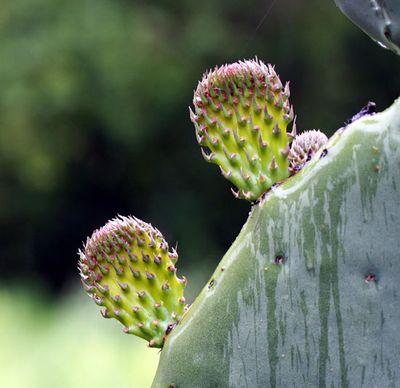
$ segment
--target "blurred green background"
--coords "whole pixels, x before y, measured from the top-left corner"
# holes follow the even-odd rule
[[[188,115],[193,91],[203,72],[214,65],[256,56],[275,65],[282,79],[291,81],[292,99],[299,129],[321,128],[329,135],[371,99],[381,111],[398,96],[400,91],[399,58],[375,44],[348,21],[336,8],[333,1],[307,0],[201,0],[146,1],[124,0],[2,0],[0,11],[0,314],[0,372],[3,387],[148,387],[156,368],[158,352],[147,348],[145,342],[122,334],[117,323],[101,319],[97,307],[81,292],[77,270],[77,251],[90,233],[118,214],[133,214],[157,226],[172,244],[179,241],[180,273],[189,276],[188,292],[190,301],[197,294],[246,219],[250,205],[234,199],[216,167],[206,164],[202,159]]]

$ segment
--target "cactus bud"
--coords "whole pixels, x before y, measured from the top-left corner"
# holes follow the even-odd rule
[[[93,233],[79,253],[79,267],[81,278],[84,288],[97,304],[103,307],[101,314],[107,318],[114,317],[124,325],[123,331],[146,339],[151,347],[162,347],[168,330],[179,322],[187,306],[183,302],[183,293],[186,283],[186,278],[178,279],[175,269],[171,274],[170,268],[177,262],[177,252],[173,249],[169,252],[168,245],[159,231],[148,224],[134,217],[119,217],[110,221],[104,226]],[[168,284],[168,292],[165,291],[165,284]]]
[[[194,112],[190,109],[191,119],[195,126],[198,143],[207,150],[202,149],[203,156],[208,161],[219,165],[223,176],[234,184],[238,190],[235,196],[253,201],[257,199],[275,183],[289,176],[289,166],[287,150],[289,143],[287,128],[293,117],[293,110],[289,103],[289,85],[283,86],[273,67],[255,59],[221,66],[205,74],[196,89],[193,100]]]
[[[309,161],[316,152],[325,145],[328,140],[327,136],[319,130],[309,130],[295,137],[290,149],[289,156],[290,167],[293,172],[300,170],[307,161]]]

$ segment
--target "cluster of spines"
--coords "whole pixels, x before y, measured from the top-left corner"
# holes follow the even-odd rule
[[[85,289],[97,304],[104,308],[100,311],[105,318],[115,318],[122,323],[124,332],[136,335],[149,341],[149,347],[162,347],[166,336],[180,320],[187,307],[183,292],[187,281],[185,277],[177,278],[175,265],[178,259],[175,248],[170,250],[167,243],[160,232],[150,225],[134,217],[119,217],[110,221],[103,227],[93,233],[79,253],[79,266],[82,283]]]
[[[328,139],[326,135],[319,130],[308,130],[296,136],[292,142],[289,154],[289,159],[291,172],[294,173],[302,168],[306,162],[307,162],[327,143]]]
[[[287,127],[293,119],[293,109],[289,102],[289,83],[283,86],[273,67],[255,59],[217,67],[203,76],[194,94],[194,112],[190,109],[191,119],[195,126],[198,143],[203,147],[202,152],[206,161],[219,165],[223,176],[234,184],[238,190],[234,195],[252,201],[256,200],[275,183],[289,176],[289,165],[288,158],[290,141],[295,135],[295,124],[291,133],[287,133]]]

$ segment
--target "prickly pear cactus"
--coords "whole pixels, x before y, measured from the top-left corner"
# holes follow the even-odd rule
[[[253,207],[247,222],[198,298],[166,341],[153,387],[199,388],[212,387],[398,387],[400,380],[400,281],[400,99],[392,107],[382,113],[362,118],[337,132],[300,172],[269,192],[262,202]]]
[[[336,0],[334,1],[344,14],[382,46],[391,50],[400,55],[400,2],[396,0]]]
[[[125,333],[133,334],[148,340],[150,347],[162,347],[166,336],[180,320],[185,310],[185,299],[183,295],[183,291],[186,284],[186,278],[177,278],[175,265],[179,256],[174,249],[170,251],[167,243],[159,231],[150,225],[134,217],[118,217],[96,231],[88,238],[83,250],[79,252],[79,266],[82,283],[86,291],[98,305],[103,307],[102,314],[105,318],[114,318],[121,322]]]
[[[199,83],[194,95],[193,103],[195,112],[191,112],[191,119],[195,126],[198,143],[203,147],[202,152],[206,161],[217,164],[225,178],[232,182],[239,190],[233,194],[238,198],[242,198],[252,201],[256,200],[275,183],[289,176],[289,164],[288,160],[289,144],[296,131],[294,125],[291,133],[287,133],[287,127],[293,119],[293,110],[289,103],[289,84],[283,86],[273,67],[255,59],[222,66],[205,74]]]

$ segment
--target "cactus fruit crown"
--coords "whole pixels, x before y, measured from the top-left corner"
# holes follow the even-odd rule
[[[205,73],[194,94],[194,112],[190,109],[191,119],[195,126],[197,141],[202,147],[202,153],[206,161],[217,164],[220,168],[223,176],[234,184],[239,190],[233,194],[238,198],[255,201],[276,183],[286,178],[300,168],[296,163],[299,159],[297,153],[295,161],[290,159],[290,145],[296,134],[295,120],[289,133],[288,126],[294,119],[293,107],[289,104],[289,83],[283,86],[273,67],[255,58],[217,67],[212,71]],[[312,145],[313,153],[316,146]]]
[[[119,217],[109,221],[106,225],[94,232],[92,236],[88,238],[83,250],[79,252],[79,266],[82,283],[86,291],[98,305],[103,306],[102,315],[107,318],[114,317],[124,325],[124,332],[136,335],[149,341],[149,347],[162,347],[166,336],[180,320],[186,308],[186,304],[183,293],[186,283],[186,278],[177,278],[175,265],[179,256],[174,249],[170,250],[161,233],[150,225],[134,217]]]

